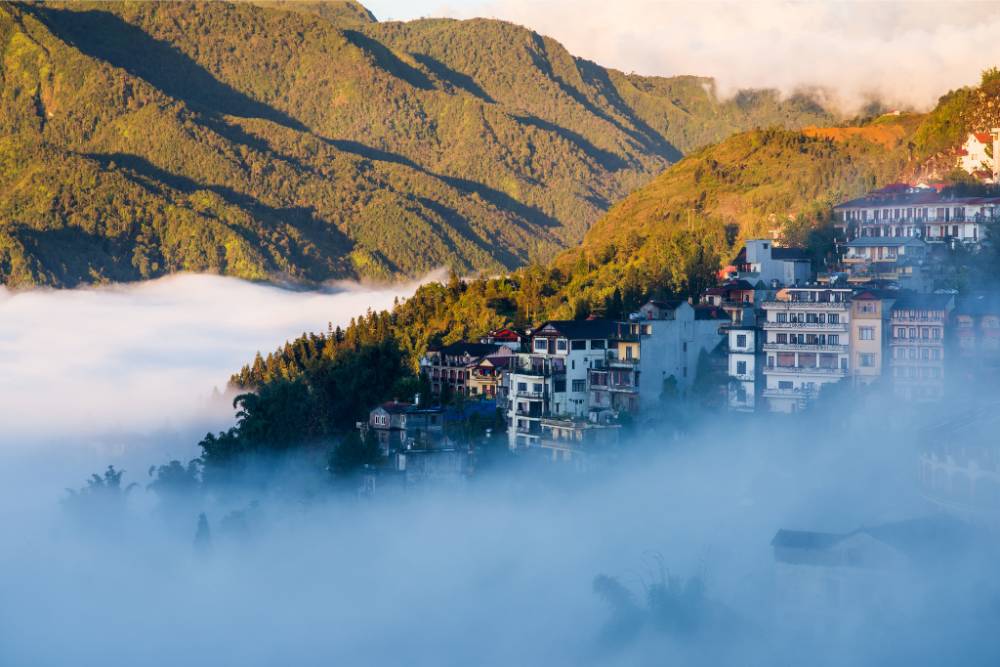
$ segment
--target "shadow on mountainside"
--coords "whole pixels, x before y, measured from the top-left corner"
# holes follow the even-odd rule
[[[148,82],[169,96],[187,103],[191,108],[205,112],[245,117],[263,118],[298,131],[308,131],[303,124],[284,113],[252,98],[222,82],[188,56],[168,43],[157,39],[110,12],[93,9],[82,11],[52,8],[42,5],[30,5],[23,8],[40,21],[56,36],[87,55],[104,61]]]

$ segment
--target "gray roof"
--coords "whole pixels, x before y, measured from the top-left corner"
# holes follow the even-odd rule
[[[619,321],[604,319],[591,319],[589,320],[569,320],[559,321],[555,320],[545,322],[534,331],[533,335],[550,333],[542,330],[549,326],[556,333],[568,339],[595,339],[616,337],[619,330]]]

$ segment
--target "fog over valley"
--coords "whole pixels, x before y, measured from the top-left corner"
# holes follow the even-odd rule
[[[3,354],[7,372],[26,388],[5,387],[5,403],[22,406],[7,418],[32,440],[44,435],[46,457],[24,456],[24,448],[5,440],[0,469],[0,664],[22,665],[105,664],[113,665],[242,664],[584,665],[853,664],[996,664],[1000,649],[992,629],[1000,618],[992,533],[956,526],[921,494],[916,470],[923,429],[941,418],[905,412],[881,392],[809,415],[722,419],[697,410],[636,425],[616,460],[582,471],[560,471],[494,455],[468,483],[360,496],[350,487],[332,485],[307,452],[259,460],[225,483],[204,489],[154,482],[145,466],[196,455],[198,413],[183,410],[185,393],[202,396],[256,350],[297,331],[394,298],[392,291],[292,292],[215,278],[184,276],[164,283],[95,291],[6,295],[2,306],[28,328],[80,322],[47,342],[80,335],[56,354],[52,374],[69,374],[48,393],[39,377]],[[866,528],[904,525],[912,544],[905,565],[872,562],[857,581],[846,577],[835,595],[820,575],[817,599],[787,597],[788,563],[776,562],[771,542],[781,528],[860,538],[865,559],[885,546],[867,544]],[[102,442],[98,423],[118,424],[144,446],[141,456],[114,447],[80,458],[77,448]],[[124,472],[119,489],[96,494],[65,492],[111,462]],[[160,367],[181,360],[183,368],[147,400],[128,395],[139,386],[163,382]],[[46,418],[42,405],[69,400],[76,390],[87,408],[68,409],[66,422]],[[5,317],[4,345],[17,345],[25,332]],[[30,305],[59,300],[59,316]],[[22,353],[41,354],[45,347],[24,347]],[[213,413],[211,429],[227,420]],[[942,414],[966,409],[952,404]]]

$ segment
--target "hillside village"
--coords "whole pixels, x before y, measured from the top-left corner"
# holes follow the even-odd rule
[[[792,413],[804,411],[836,388],[880,386],[898,401],[914,406],[942,401],[953,384],[993,373],[1000,365],[1000,297],[992,293],[933,290],[951,252],[979,253],[1000,223],[1000,196],[962,196],[952,189],[920,183],[891,185],[833,207],[840,263],[816,273],[804,248],[782,247],[770,239],[749,239],[728,265],[718,272],[718,284],[703,290],[697,299],[652,299],[623,319],[548,320],[526,329],[500,328],[478,339],[431,347],[422,357],[419,368],[431,395],[374,407],[361,431],[374,434],[389,465],[413,479],[467,474],[475,452],[446,436],[446,422],[462,421],[472,405],[484,424],[493,412],[503,419],[491,428],[505,429],[510,452],[579,468],[612,449],[624,427],[661,412],[678,400],[697,400],[713,409],[741,413]]]

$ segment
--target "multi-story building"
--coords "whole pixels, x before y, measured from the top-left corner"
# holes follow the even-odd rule
[[[995,367],[1000,359],[1000,295],[989,293],[976,293],[958,298],[952,318],[955,336],[955,348],[959,358],[977,365],[985,365],[991,368]]]
[[[578,467],[584,467],[588,458],[610,454],[619,439],[620,425],[616,423],[606,423],[578,417],[576,418],[546,418],[541,420],[541,436],[539,444],[540,452],[553,462],[569,462]]]
[[[368,422],[360,422],[358,426],[362,433],[372,433],[384,456],[415,445],[425,446],[428,442],[441,438],[444,430],[444,414],[441,406],[425,406],[420,404],[419,394],[413,403],[394,401],[383,403],[370,411]]]
[[[638,336],[638,353],[637,380],[639,407],[644,409],[653,407],[660,399],[665,383],[669,380],[681,395],[689,391],[695,379],[700,353],[714,351],[724,338],[719,327],[730,320],[720,307],[710,306],[695,308],[684,300],[650,301],[630,317],[631,333]]]
[[[849,336],[850,332],[850,289],[814,286],[779,290],[775,300],[763,302],[765,318],[762,324],[765,340],[763,346],[767,361],[763,370],[766,382],[763,394],[771,411],[790,412],[803,408],[809,400],[814,399],[824,385],[838,382],[849,374],[850,366]]]
[[[723,270],[727,277],[742,280],[754,285],[762,281],[765,285],[790,286],[804,284],[811,278],[811,261],[806,250],[799,248],[776,247],[772,240],[765,239],[746,240],[745,245],[733,260],[731,266]]]
[[[969,244],[979,244],[984,238],[990,226],[1000,223],[1000,197],[963,197],[925,187],[915,187],[904,184],[894,184],[834,207],[836,225],[848,238],[867,237],[916,237],[932,243],[954,240]]]
[[[761,337],[752,309],[737,322],[723,327],[727,337],[729,355],[728,364],[728,406],[732,411],[751,412],[757,410],[758,398],[762,377],[758,357],[762,349]]]
[[[933,401],[942,398],[944,391],[945,361],[945,335],[950,312],[954,306],[954,296],[950,294],[905,294],[892,305],[891,316],[890,362],[894,392],[898,398],[915,401]]]
[[[588,374],[591,369],[605,367],[610,347],[616,346],[620,331],[620,323],[609,320],[594,319],[577,321],[549,321],[536,328],[530,335],[530,352],[518,354],[504,377],[511,449],[538,445],[541,434],[541,418],[546,417],[585,417],[589,412]]]
[[[640,331],[643,325],[622,323],[614,339],[609,340],[608,351],[603,363],[596,360],[588,372],[589,410],[598,412],[607,410],[616,413],[637,413],[640,407],[639,396],[639,383],[641,358]]]
[[[480,343],[458,342],[442,347],[428,350],[420,361],[421,371],[428,379],[433,393],[438,396],[446,387],[456,393],[467,394],[470,369],[481,360],[492,355],[514,353],[509,348],[498,343]]]
[[[890,337],[890,329],[889,322],[892,305],[895,301],[895,296],[891,293],[881,293],[871,290],[865,290],[855,294],[851,301],[850,334],[850,358],[851,376],[856,386],[869,385],[882,377],[886,363],[885,357]]]

